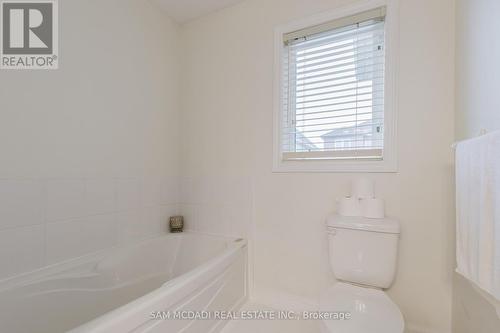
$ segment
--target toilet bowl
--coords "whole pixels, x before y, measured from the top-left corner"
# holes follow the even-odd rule
[[[397,252],[400,230],[399,222],[388,218],[378,219],[333,215],[327,219],[327,231],[329,247],[329,258],[332,271],[339,282],[324,292],[320,298],[319,309],[322,314],[321,330],[325,333],[404,333],[404,319],[398,307],[383,290],[389,288],[394,280],[397,264]]]
[[[323,319],[320,324],[322,333],[404,333],[404,322],[402,314],[396,304],[383,291],[375,289],[357,286],[346,283],[339,282],[325,292],[320,300],[319,309],[322,314],[333,314],[343,313],[350,316],[345,319]]]

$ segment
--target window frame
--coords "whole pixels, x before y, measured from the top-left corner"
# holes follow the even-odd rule
[[[396,108],[397,104],[396,81],[397,76],[398,24],[398,0],[366,0],[349,6],[337,8],[332,11],[313,16],[277,27],[275,33],[274,86],[273,141],[273,172],[283,173],[292,172],[397,172],[397,135],[396,131],[397,115]],[[384,117],[384,147],[382,159],[373,160],[335,159],[283,160],[282,141],[282,116],[285,111],[282,104],[283,86],[282,80],[284,76],[282,63],[283,59],[284,43],[283,36],[288,33],[346,17],[377,8],[382,6],[386,6],[385,31],[385,56]]]

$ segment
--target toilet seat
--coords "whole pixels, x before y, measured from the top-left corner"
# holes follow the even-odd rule
[[[352,315],[350,319],[338,320],[326,319],[322,321],[322,331],[326,333],[404,333],[404,319],[398,307],[383,291],[339,282],[331,288],[321,297],[319,307],[320,311],[328,313],[335,312],[348,312]]]

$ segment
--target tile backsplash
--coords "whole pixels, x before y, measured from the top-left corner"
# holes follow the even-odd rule
[[[0,253],[0,280],[14,276],[110,247],[120,243],[139,239],[166,232],[169,216],[178,214],[178,178],[152,178],[64,179],[0,179],[0,243],[5,250]]]
[[[189,177],[182,178],[180,182],[180,203],[179,207],[180,213],[185,216],[186,228],[189,230],[233,236],[249,238],[251,231],[253,196],[253,184],[250,177],[238,177],[212,176],[210,177],[188,178]]]

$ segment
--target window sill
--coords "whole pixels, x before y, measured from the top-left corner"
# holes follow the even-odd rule
[[[273,173],[397,173],[397,165],[395,161],[383,160],[285,160],[275,161],[273,168]]]

